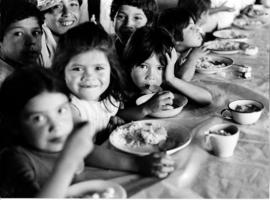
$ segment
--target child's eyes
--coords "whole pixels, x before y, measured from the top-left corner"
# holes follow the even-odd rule
[[[160,71],[163,71],[165,69],[164,66],[160,66],[156,68]]]
[[[104,67],[100,65],[98,66],[96,66],[95,69],[99,71],[104,69]]]
[[[38,36],[42,35],[42,31],[40,30],[36,31],[33,31],[33,36]]]
[[[19,31],[16,32],[15,31],[13,35],[19,37],[23,35],[23,32]]]
[[[142,65],[138,65],[137,67],[143,69],[147,69],[148,66],[144,64],[140,64]]]
[[[34,116],[30,116],[30,121],[35,124],[44,122],[45,121],[45,117],[41,115],[32,115]]]
[[[142,17],[137,16],[133,18],[135,19],[133,20],[137,21],[142,20]]]
[[[116,18],[119,20],[124,20],[125,19],[125,15],[123,14],[118,14]]]
[[[73,71],[82,71],[83,70],[82,67],[78,66],[74,66],[70,69]]]
[[[63,106],[59,108],[58,111],[59,114],[64,114],[68,111],[68,107],[67,106]]]
[[[77,2],[73,2],[69,4],[71,5],[69,6],[74,7],[79,7],[79,4]]]

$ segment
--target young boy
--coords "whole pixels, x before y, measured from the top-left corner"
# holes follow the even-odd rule
[[[148,25],[152,25],[158,12],[158,6],[155,0],[113,0],[111,7],[111,11],[110,16],[114,24],[114,27],[117,38],[115,42],[116,49],[119,56],[122,57],[123,49],[131,34],[137,29],[144,26]]]
[[[197,60],[201,57],[205,56],[209,52],[201,46],[203,41],[202,35],[199,30],[199,28],[195,23],[192,14],[186,10],[179,8],[168,8],[161,13],[158,19],[158,25],[163,27],[169,31],[172,35],[175,41],[175,46],[176,50],[180,55],[177,63],[176,64],[176,68],[175,72],[177,77],[182,79],[186,81],[190,81],[193,77],[195,72],[195,67]]]
[[[59,38],[59,36],[63,34],[72,28],[78,25],[80,21],[81,14],[80,9],[81,3],[82,5],[82,0],[38,0],[37,6],[43,14],[45,18],[45,23],[42,28],[43,28],[44,35],[42,39],[42,55],[45,67],[50,67],[56,48]]]
[[[0,3],[0,86],[6,77],[10,75],[14,70],[22,67],[22,66],[34,63],[42,64],[40,55],[41,49],[41,43],[42,31],[43,17],[39,10],[33,5],[24,1],[12,0],[2,0]]]

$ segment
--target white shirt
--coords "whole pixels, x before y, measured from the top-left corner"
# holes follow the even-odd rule
[[[109,99],[106,99],[102,101],[92,101],[90,102],[85,100],[81,100],[73,95],[71,97],[71,102],[72,106],[74,106],[78,112],[80,117],[80,120],[85,121],[89,121],[91,125],[95,126],[94,131],[95,129],[95,133],[104,130],[107,126],[111,117],[111,116],[115,116],[118,111],[120,104],[120,102],[116,101],[112,96],[111,99],[111,103]]]

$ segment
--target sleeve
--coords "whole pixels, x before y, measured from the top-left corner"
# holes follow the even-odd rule
[[[11,197],[15,198],[20,197],[20,198],[25,197],[34,197],[36,193],[40,190],[40,186],[37,182],[35,172],[34,166],[29,158],[23,153],[19,151],[15,150],[9,150],[4,152],[1,156],[1,167],[0,176],[1,180],[0,187],[1,197]]]

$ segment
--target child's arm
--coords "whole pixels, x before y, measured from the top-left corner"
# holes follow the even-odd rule
[[[181,79],[185,81],[191,81],[194,76],[196,68],[197,61],[202,57],[206,56],[209,52],[205,47],[200,47],[198,48],[194,48],[188,57],[185,63],[180,66],[177,66],[178,68],[175,73],[176,77]]]
[[[213,7],[209,9],[209,13],[210,15],[220,12],[233,12],[236,10],[232,7],[229,7],[225,5],[227,2],[224,2],[223,4],[217,7]]]
[[[146,102],[140,105],[131,107],[128,107],[121,110],[119,110],[118,115],[124,119],[130,121],[134,120],[138,120],[142,119],[148,115],[165,109],[168,109],[168,106],[172,104],[172,101],[174,97],[172,93],[167,91],[163,91],[156,94],[150,99]]]
[[[165,79],[167,84],[180,92],[192,100],[200,104],[206,105],[212,102],[212,95],[207,90],[188,82],[178,78],[174,76],[174,65],[177,59],[176,49],[173,49],[171,53],[171,58],[168,54],[166,55],[168,64],[166,68],[165,75]]]
[[[171,157],[163,153],[157,153],[146,156],[137,156],[116,151],[111,150],[106,148],[102,146],[95,146],[93,151],[85,160],[85,164],[91,166],[97,167],[114,170],[117,170],[133,172],[143,174],[148,176],[153,175],[163,179],[165,177],[174,170],[174,162]]]
[[[91,131],[90,127],[88,123],[83,123],[76,129],[68,139],[61,154],[56,163],[52,173],[49,178],[40,192],[37,196],[39,198],[64,198],[68,188],[76,171],[81,163],[83,162],[85,156],[91,152],[93,148],[92,138],[93,134],[90,134],[92,130]]]

